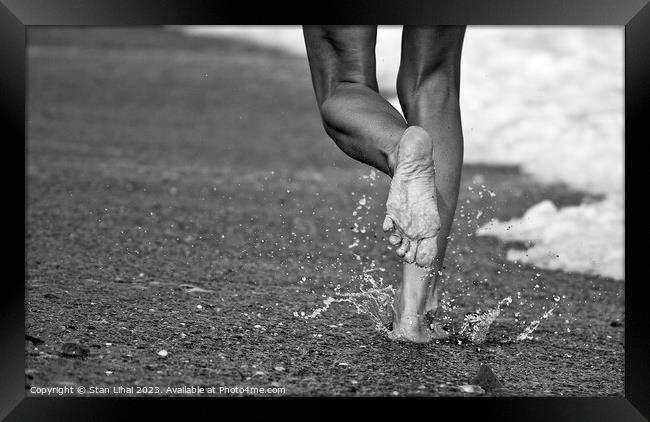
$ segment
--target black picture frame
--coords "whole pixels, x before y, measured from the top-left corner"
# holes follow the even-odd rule
[[[404,1],[396,2],[369,0],[350,2],[331,0],[317,7],[311,2],[296,4],[272,2],[251,3],[247,2],[168,0],[0,0],[0,116],[5,134],[5,143],[19,148],[26,143],[26,31],[28,27],[40,25],[79,25],[98,26],[208,24],[279,24],[315,22],[340,23],[512,25],[613,25],[625,27],[625,123],[626,189],[627,193],[632,146],[642,144],[648,139],[644,118],[650,98],[650,6],[647,0],[520,0]],[[648,337],[649,316],[645,280],[633,277],[628,263],[634,262],[630,250],[631,238],[626,235],[625,366],[625,397],[588,398],[473,398],[461,403],[462,398],[435,398],[422,406],[450,410],[462,418],[473,412],[484,420],[578,420],[599,421],[646,420],[650,415],[650,377]],[[215,404],[204,400],[189,405],[188,399],[76,398],[26,398],[24,372],[25,296],[24,281],[5,279],[0,297],[1,346],[0,351],[0,419],[19,421],[28,420],[84,420],[125,419],[138,407],[146,406],[160,413],[183,407],[195,411]],[[270,405],[287,406],[287,398],[265,399],[263,405],[254,407],[267,413]],[[643,222],[630,216],[630,202],[626,206],[626,225]],[[5,180],[13,181],[16,172],[6,166],[3,170]],[[380,412],[396,404],[385,402],[373,407]],[[242,408],[238,400],[229,400],[245,414],[251,407]],[[27,178],[25,172],[25,206],[27,208]],[[336,412],[330,405],[325,411]],[[175,400],[185,400],[181,407]],[[20,219],[15,208],[13,217]]]

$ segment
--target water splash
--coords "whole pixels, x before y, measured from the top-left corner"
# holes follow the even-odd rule
[[[369,316],[375,328],[378,332],[388,333],[388,327],[392,321],[395,290],[391,284],[386,284],[381,274],[387,270],[377,265],[374,259],[361,259],[367,257],[367,253],[362,253],[361,249],[367,249],[365,242],[366,238],[375,230],[376,221],[369,222],[373,201],[371,196],[364,194],[358,200],[357,205],[352,213],[353,223],[351,230],[353,234],[351,243],[347,246],[359,266],[353,269],[351,280],[353,284],[358,286],[358,291],[343,292],[340,284],[334,288],[333,296],[326,297],[323,301],[323,305],[309,313],[301,312],[294,312],[294,316],[306,319],[317,318],[329,309],[334,303],[349,303],[355,307],[357,314]],[[373,169],[369,174],[360,177],[372,187],[377,179],[377,172]]]
[[[533,321],[525,328],[523,332],[516,337],[516,341],[522,341],[534,338],[530,335],[539,326],[542,320],[547,319],[558,306],[555,302],[539,319]]]
[[[341,243],[345,250],[355,258],[353,267],[346,270],[350,282],[342,283],[345,287],[329,285],[330,294],[323,294],[322,306],[307,312],[294,312],[294,316],[307,320],[318,318],[328,311],[335,303],[353,305],[357,314],[368,316],[378,332],[387,334],[393,317],[393,305],[396,289],[382,277],[386,269],[378,266],[375,260],[370,257],[373,243],[382,242],[374,234],[377,224],[375,215],[371,212],[374,206],[372,197],[362,192],[352,192],[351,195],[356,198],[356,204],[351,216],[351,224],[347,226],[352,235],[345,243]],[[440,309],[437,319],[449,326],[463,338],[475,344],[484,342],[491,327],[495,321],[503,312],[503,308],[512,304],[513,299],[510,295],[498,302],[496,307],[475,313],[466,315],[457,332],[452,326],[458,324],[451,315],[460,307],[455,301],[460,298],[461,307],[464,298],[472,295],[474,286],[488,283],[488,277],[477,273],[467,276],[467,271],[463,264],[474,254],[471,244],[460,243],[456,245],[452,243],[448,251],[453,259],[439,279]],[[459,205],[459,223],[457,227],[460,236],[472,236],[485,218],[484,211],[494,209],[494,204],[481,203],[481,210],[472,209],[468,205],[472,202],[468,199]],[[497,195],[476,179],[468,189],[476,197],[472,200],[485,199],[489,201]],[[534,321],[517,338],[517,342],[526,339],[537,328],[541,320],[548,318],[555,306],[541,317],[539,321]],[[446,279],[458,281],[453,288],[458,291],[451,295],[442,288]],[[539,279],[542,275],[538,273],[530,279],[535,291],[545,288]],[[510,270],[504,262],[495,273],[500,276],[503,272],[521,271],[521,266]],[[374,170],[367,176],[360,177],[372,187],[377,176]],[[524,306],[528,300],[522,297],[521,292],[517,292],[516,300],[518,306]],[[337,258],[338,273],[343,274],[342,262]],[[338,233],[346,230],[343,221],[339,221]],[[298,283],[302,285],[305,281],[304,276]],[[514,314],[517,322],[520,312]]]
[[[318,317],[324,312],[328,310],[333,303],[351,303],[356,309],[357,314],[366,315],[372,320],[375,329],[380,332],[388,333],[388,326],[392,318],[392,305],[395,291],[391,284],[383,287],[378,287],[366,288],[360,287],[360,292],[353,292],[345,293],[340,291],[340,285],[335,290],[335,296],[330,296],[323,300],[324,306],[316,309],[309,314],[299,315],[305,319],[310,319]],[[297,312],[293,316],[299,316]]]
[[[482,343],[486,337],[490,327],[492,324],[500,314],[503,306],[506,306],[512,303],[512,298],[509,296],[499,301],[496,307],[483,312],[471,313],[465,316],[464,322],[459,331],[458,334],[467,338],[474,344]]]

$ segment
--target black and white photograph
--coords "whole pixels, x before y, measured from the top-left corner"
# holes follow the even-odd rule
[[[621,27],[363,26],[191,26],[114,28],[38,27],[28,29],[27,167],[26,384],[27,395],[60,394],[131,395],[460,396],[622,396],[624,375],[623,32]]]

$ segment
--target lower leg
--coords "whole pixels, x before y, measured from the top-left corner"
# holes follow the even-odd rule
[[[437,287],[439,277],[442,273],[444,259],[450,235],[459,193],[463,151],[463,141],[459,107],[457,97],[454,95],[441,101],[422,101],[413,114],[409,123],[421,126],[431,134],[434,144],[434,162],[438,209],[441,228],[437,240],[437,254],[432,268],[424,269],[405,262],[403,270],[405,292],[412,301],[410,307],[419,313],[424,312],[434,312],[437,305],[434,294]]]
[[[398,93],[408,124],[421,126],[429,133],[433,141],[436,194],[440,223],[440,231],[437,237],[437,253],[432,267],[427,270],[405,262],[403,270],[403,282],[396,300],[396,305],[403,315],[413,315],[423,321],[426,314],[435,312],[438,305],[436,288],[442,271],[444,258],[453,222],[459,191],[463,152],[463,139],[459,103],[460,57],[465,27],[439,27],[424,29],[405,29],[403,51],[403,64],[398,81]],[[428,53],[434,55],[433,59],[429,60],[417,56]],[[427,46],[433,41],[437,42],[434,47]],[[434,333],[434,338],[442,333]]]

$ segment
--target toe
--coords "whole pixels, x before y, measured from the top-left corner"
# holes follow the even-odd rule
[[[409,248],[410,242],[408,239],[404,238],[403,237],[401,246],[396,250],[396,253],[401,257],[403,257],[405,255]]]
[[[427,238],[420,241],[417,251],[416,262],[419,266],[424,267],[428,267],[432,266],[437,252],[437,237]]]
[[[394,227],[394,222],[393,220],[390,216],[386,215],[383,224],[382,229],[383,227],[383,231],[389,231],[393,229]]]
[[[400,244],[402,240],[401,236],[395,233],[391,235],[388,240],[391,245],[396,246],[400,245]]]
[[[412,241],[409,249],[406,253],[404,257],[404,259],[407,263],[411,264],[415,262],[416,256],[416,252],[418,248],[418,244],[417,241]]]

